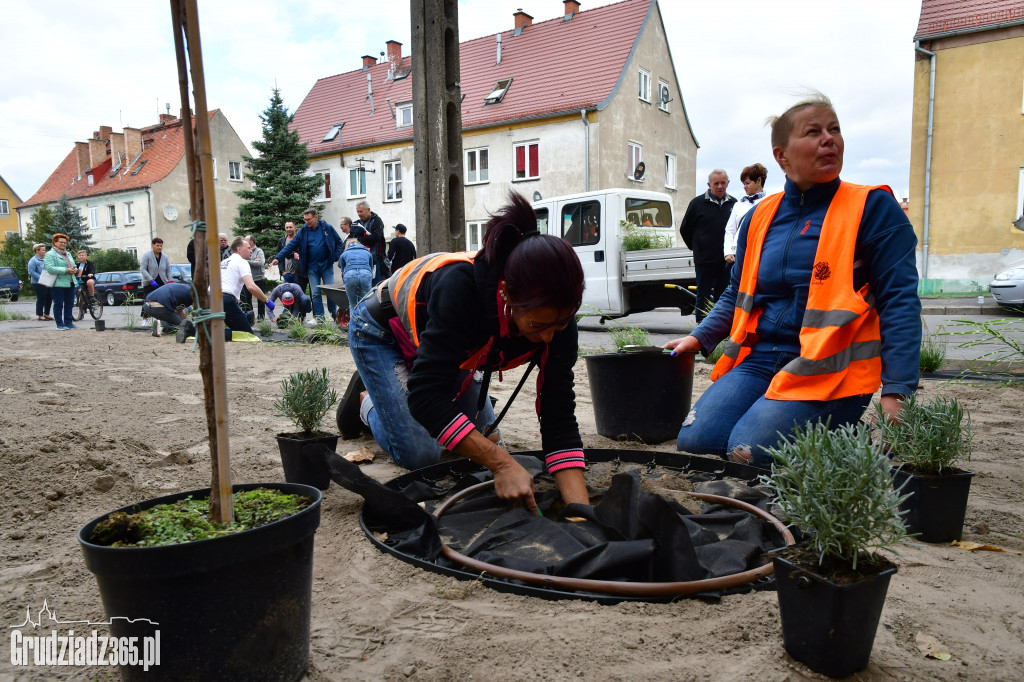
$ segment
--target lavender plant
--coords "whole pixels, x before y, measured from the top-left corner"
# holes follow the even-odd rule
[[[889,419],[879,404],[875,405],[878,426],[883,440],[900,463],[912,473],[926,475],[939,475],[953,467],[959,460],[969,460],[972,448],[973,430],[969,413],[955,397],[939,397],[927,402],[920,401],[916,395],[905,399],[898,420]]]

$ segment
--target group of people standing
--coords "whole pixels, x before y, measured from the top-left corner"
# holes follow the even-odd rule
[[[90,297],[94,295],[93,282],[96,273],[84,250],[78,251],[78,261],[72,258],[68,249],[69,237],[62,233],[55,233],[52,238],[52,248],[48,251],[43,243],[34,244],[34,255],[27,263],[31,283],[36,296],[36,313],[38,321],[55,321],[57,329],[62,331],[77,328],[73,321],[72,313],[75,299],[75,293],[80,281],[85,287]],[[52,305],[53,316],[50,315]]]

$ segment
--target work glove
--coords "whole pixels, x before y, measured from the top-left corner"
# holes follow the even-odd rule
[[[275,306],[275,305],[272,300],[268,300],[266,304],[266,306],[267,310],[272,311],[274,310]]]
[[[156,280],[151,280],[150,285],[150,286],[154,287],[158,287],[158,284]]]

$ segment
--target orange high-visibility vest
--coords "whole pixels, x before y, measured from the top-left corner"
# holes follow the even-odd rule
[[[866,186],[842,182],[829,206],[821,228],[800,335],[800,356],[789,363],[774,377],[765,396],[777,400],[825,400],[874,393],[881,384],[881,347],[878,315],[866,283],[859,291],[853,289],[854,251],[867,196],[874,189],[892,190],[886,186]],[[769,226],[783,198],[780,193],[766,198],[755,207],[748,228],[746,249],[731,331],[723,355],[714,367],[711,379],[715,380],[744,360],[757,340],[757,324],[762,310],[752,307],[762,247]]]

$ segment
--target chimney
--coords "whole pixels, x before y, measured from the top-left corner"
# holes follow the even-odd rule
[[[496,65],[500,65],[502,56],[502,41],[501,34],[500,32],[496,34]]]
[[[129,163],[133,162],[141,153],[143,149],[141,130],[136,128],[124,127],[124,137],[125,149]]]
[[[362,69],[365,70],[371,66],[376,65],[377,61],[375,57],[370,55],[363,55],[362,58]]]
[[[81,178],[89,168],[89,142],[76,142],[75,147],[77,163],[78,178]]]
[[[168,113],[166,114],[159,114],[159,124],[162,125],[179,120],[176,116],[172,114]]]
[[[565,15],[564,20],[567,21],[572,18],[573,15],[579,11],[580,7],[580,3],[575,0],[563,0],[564,8],[565,8],[564,15]]]
[[[88,143],[89,165],[89,169],[94,169],[105,161],[107,154],[107,144],[105,140],[97,139],[91,139]]]
[[[513,15],[515,22],[515,27],[516,35],[519,35],[525,27],[532,25],[532,21],[533,17],[524,12],[519,7]]]
[[[100,139],[105,141],[109,141],[111,136],[112,131],[112,127],[108,126],[100,126],[97,140]]]
[[[123,133],[111,133],[110,142],[112,161],[112,167],[117,167],[118,163],[122,161],[126,155],[125,141],[125,137]]]
[[[396,65],[402,60],[402,43],[392,40],[386,41],[387,58],[392,64]]]

